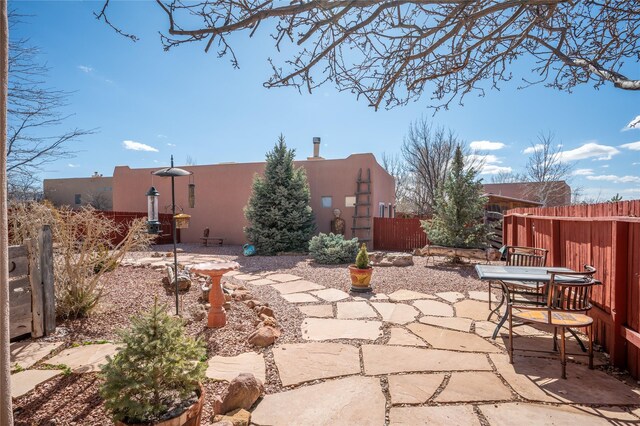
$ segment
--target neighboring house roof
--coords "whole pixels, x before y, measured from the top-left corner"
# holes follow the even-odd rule
[[[497,199],[507,201],[516,202],[527,203],[537,205],[542,207],[543,203],[537,201],[526,199],[511,197],[488,192],[483,194],[483,196],[487,197],[491,197],[493,199]]]
[[[485,192],[497,195],[514,198],[522,200],[540,202],[547,206],[556,206],[567,205],[571,203],[571,187],[564,181],[557,181],[555,182],[547,182],[543,183],[535,182],[523,182],[507,183],[485,184],[483,186]],[[540,198],[540,193],[547,193],[546,200]]]

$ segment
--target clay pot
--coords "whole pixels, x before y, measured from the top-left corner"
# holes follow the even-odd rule
[[[349,270],[352,284],[351,289],[352,292],[371,292],[372,290],[370,284],[373,271],[373,267],[371,267],[364,269],[357,268],[355,265],[349,265]]]
[[[199,397],[198,401],[188,408],[177,417],[165,420],[154,424],[154,426],[200,426],[201,422],[201,415],[204,403],[205,392],[202,384],[200,384]],[[146,426],[149,424],[132,424],[116,421],[115,426]]]

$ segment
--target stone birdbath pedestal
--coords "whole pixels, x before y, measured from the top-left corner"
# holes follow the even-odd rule
[[[223,306],[225,302],[224,293],[222,289],[221,282],[222,275],[228,272],[239,268],[238,262],[210,262],[192,265],[189,270],[195,273],[211,277],[211,288],[209,292],[209,297],[210,309],[208,315],[207,328],[218,328],[223,327],[226,323],[226,312]]]

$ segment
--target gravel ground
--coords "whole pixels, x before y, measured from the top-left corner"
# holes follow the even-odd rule
[[[104,276],[104,295],[101,305],[88,319],[60,321],[56,334],[47,340],[65,341],[67,348],[74,343],[105,340],[116,341],[118,330],[128,327],[131,316],[145,310],[154,303],[155,296],[173,312],[175,304],[173,294],[166,292],[160,283],[164,273],[148,268],[120,267]],[[16,425],[93,425],[112,424],[104,410],[98,391],[102,381],[97,374],[72,374],[52,379],[25,396],[14,399]],[[376,292],[388,294],[401,288],[429,293],[449,291],[486,290],[487,286],[475,278],[473,264],[451,265],[441,258],[428,258],[414,257],[415,265],[410,267],[379,267],[375,269],[372,282]],[[183,244],[181,248],[187,253],[213,254],[222,259],[238,261],[242,272],[261,274],[276,272],[294,274],[327,287],[348,291],[350,284],[349,274],[345,265],[330,266],[314,264],[308,256],[244,257],[240,246],[207,247]],[[255,313],[242,302],[231,302],[227,326],[221,329],[207,329],[202,322],[187,321],[186,332],[207,342],[208,358],[216,355],[231,356],[252,350],[264,353],[267,366],[267,381],[265,385],[267,393],[280,392],[283,388],[276,371],[271,348],[257,349],[246,343],[246,338],[258,322]],[[268,303],[273,310],[283,333],[278,342],[283,343],[301,342],[300,325],[304,317],[294,305],[287,302],[270,286],[248,286],[254,297]],[[211,417],[213,396],[224,392],[225,384],[206,381],[207,396],[203,416],[203,424],[208,424]],[[199,300],[201,292],[196,284],[182,296],[187,318],[191,309],[204,301]],[[172,246],[156,246],[153,250],[161,252],[170,251]],[[130,257],[148,257],[151,252],[135,252]],[[384,334],[376,343],[382,343],[388,339],[388,326]],[[344,341],[350,344],[358,344],[353,341]]]

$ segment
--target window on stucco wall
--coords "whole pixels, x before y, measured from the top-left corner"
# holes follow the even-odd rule
[[[332,197],[330,196],[322,196],[321,199],[322,207],[325,208],[332,208]]]

